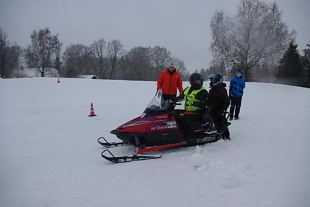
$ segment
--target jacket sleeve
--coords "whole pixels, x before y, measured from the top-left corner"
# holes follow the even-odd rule
[[[231,96],[232,92],[232,88],[234,83],[233,82],[233,78],[232,78],[229,85],[229,96]]]
[[[228,95],[227,96],[227,92],[225,88],[224,89],[223,91],[222,89],[222,94],[221,94],[223,101],[222,106],[222,110],[225,111],[226,111],[228,107],[230,104],[230,99]]]
[[[199,102],[195,103],[195,101],[193,105],[198,107],[202,109],[204,109],[207,105],[208,98],[208,94],[207,90],[203,90],[197,94],[197,100],[198,98]]]
[[[184,100],[185,95],[184,94],[184,89],[181,94],[177,97],[176,96],[176,101],[179,101]]]
[[[245,87],[245,80],[243,78],[243,90]]]
[[[162,89],[163,83],[163,79],[164,77],[163,72],[162,72],[157,82],[157,90]]]
[[[182,94],[183,90],[182,81],[181,74],[178,75],[177,86],[180,94]]]

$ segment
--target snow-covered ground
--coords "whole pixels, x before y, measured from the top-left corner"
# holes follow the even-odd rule
[[[226,206],[289,207],[293,206],[306,207],[310,205],[310,89],[282,85],[258,83],[247,83],[246,90],[239,120],[233,120],[230,128],[232,141],[222,141],[198,147],[182,148],[162,152],[163,157],[160,159],[119,164],[112,164],[100,157],[102,147],[97,144],[96,139],[102,135],[117,140],[108,132],[121,124],[141,114],[155,92],[155,82],[117,81],[96,80],[64,79],[58,84],[56,78],[37,78],[33,79],[0,79],[0,206],[7,207],[70,207],[111,207],[116,206],[125,207],[149,207],[172,206],[179,207],[198,206],[221,207]],[[99,116],[88,118],[90,102],[94,103],[95,112]]]

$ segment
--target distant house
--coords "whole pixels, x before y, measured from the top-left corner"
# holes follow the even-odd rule
[[[95,75],[80,75],[79,78],[90,79],[100,79]]]
[[[36,77],[41,77],[41,73],[39,72],[37,68],[22,68],[19,72],[19,77],[31,78]],[[45,73],[45,77],[59,77],[59,74],[57,69],[53,68],[48,68]]]

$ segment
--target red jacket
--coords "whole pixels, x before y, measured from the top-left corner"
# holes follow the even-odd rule
[[[179,90],[179,94],[181,94],[183,90],[181,76],[179,72],[175,71],[172,73],[171,74],[168,70],[164,70],[161,74],[159,79],[157,82],[157,90],[162,89],[163,93],[163,94],[170,95],[176,95],[177,93],[177,89]]]

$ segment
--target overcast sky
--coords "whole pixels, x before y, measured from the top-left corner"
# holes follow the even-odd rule
[[[127,51],[136,46],[155,46],[157,45],[165,47],[176,57],[184,61],[187,68],[191,71],[208,66],[212,57],[209,48],[211,40],[211,35],[209,26],[211,18],[214,14],[216,10],[223,10],[225,14],[230,15],[236,14],[238,5],[241,0],[0,0],[0,26],[8,35],[9,40],[16,43],[21,46],[26,47],[30,42],[30,35],[32,31],[47,27],[51,29],[52,34],[58,34],[63,44],[62,51],[71,44],[81,43],[88,45],[101,38],[109,41],[113,39],[119,39]],[[300,51],[305,48],[306,43],[310,42],[310,0],[276,0],[276,1],[283,13],[283,20],[288,26],[290,30],[295,29],[297,32],[297,39]],[[265,2],[274,2],[270,0],[265,0]]]

